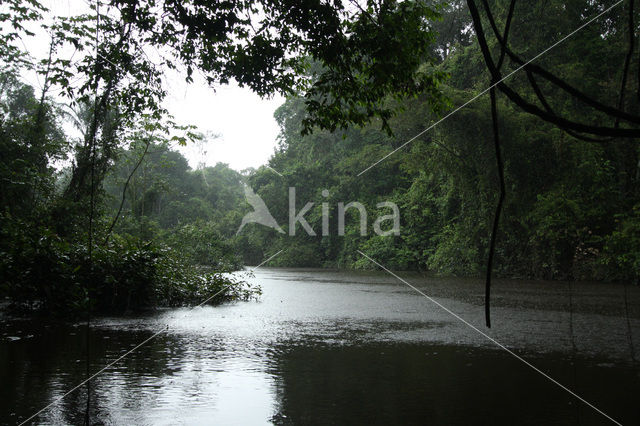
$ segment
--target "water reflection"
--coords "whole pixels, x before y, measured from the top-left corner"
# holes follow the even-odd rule
[[[445,346],[367,344],[360,346],[299,346],[284,349],[278,358],[277,370],[278,413],[271,419],[278,424],[469,424],[583,424],[605,424],[605,419],[591,409],[579,404],[570,396],[502,352]],[[605,371],[581,360],[575,374],[571,363],[562,359],[535,359],[538,365],[563,382],[580,388],[585,397],[597,400],[604,411],[613,414],[625,424],[637,424],[640,414],[637,402],[638,378],[625,369]],[[616,393],[603,394],[602,389],[616,389]]]
[[[98,377],[93,384],[92,418],[103,424],[334,424],[357,423],[499,424],[602,424],[602,417],[486,341],[423,298],[384,275],[269,269],[256,272],[256,279],[264,288],[262,301],[194,309],[173,309],[133,318],[106,318],[97,322],[89,333],[92,371],[96,371],[160,329],[168,330]],[[640,424],[640,410],[635,400],[640,389],[640,378],[629,357],[628,331],[620,302],[620,287],[585,284],[574,288],[571,315],[567,311],[567,287],[561,283],[528,283],[504,281],[496,284],[494,336],[625,424]],[[86,331],[81,323],[76,325],[5,320],[0,339],[1,424],[16,424],[73,387],[85,377]],[[412,277],[426,292],[471,322],[482,324],[481,287],[474,280],[422,280]],[[84,387],[36,418],[39,424],[82,423],[87,396]],[[631,333],[639,331],[638,289],[630,289]]]

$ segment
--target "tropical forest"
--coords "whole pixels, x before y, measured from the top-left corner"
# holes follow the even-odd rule
[[[291,1],[119,0],[4,0],[0,6],[0,304],[3,329],[0,338],[0,371],[7,371],[3,424],[264,424],[384,423],[463,424],[636,424],[640,416],[630,396],[640,389],[636,342],[640,319],[640,6],[632,0],[406,0]],[[226,136],[210,132],[225,123],[212,114],[210,129],[181,118],[166,103],[173,94],[169,76],[212,94],[227,84],[266,100],[281,99],[270,115],[278,134],[252,143],[274,146],[261,163],[241,168],[203,153]],[[493,379],[499,389],[478,397]],[[255,118],[248,110],[241,118],[249,128]],[[441,384],[460,373],[459,384]],[[499,415],[501,400],[513,405]],[[619,385],[620,395],[605,391]]]

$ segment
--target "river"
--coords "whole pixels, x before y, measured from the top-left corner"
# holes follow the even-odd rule
[[[523,359],[622,424],[640,425],[640,364],[632,362],[640,356],[640,287],[609,284],[497,280],[493,288],[491,330],[484,328],[483,285],[478,279],[426,278],[413,274],[400,274],[412,285],[522,358],[518,358],[389,274],[295,269],[259,268],[251,280],[261,285],[264,293],[257,302],[242,302],[191,309],[164,309],[138,316],[96,319],[88,336],[93,373],[158,331],[165,331],[92,380],[92,421],[99,424],[143,425],[148,424],[436,424],[440,425],[501,424],[543,425],[548,424],[612,424],[606,417],[524,363]],[[59,397],[86,378],[86,330],[83,323],[46,322],[4,317],[0,337],[0,423],[17,424]],[[86,403],[86,390],[84,386],[42,412],[33,420],[38,424],[82,424]]]

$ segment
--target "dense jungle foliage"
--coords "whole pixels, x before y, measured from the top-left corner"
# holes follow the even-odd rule
[[[251,298],[260,291],[226,274],[246,264],[256,265],[281,250],[270,265],[354,268],[374,266],[356,252],[361,250],[390,268],[472,276],[483,273],[498,189],[488,96],[482,96],[441,123],[436,122],[449,110],[484,92],[489,82],[465,2],[389,2],[388,8],[363,10],[339,24],[321,2],[307,10],[287,9],[286,2],[265,2],[265,26],[286,22],[278,39],[251,33],[245,20],[198,34],[211,17],[166,1],[168,23],[157,22],[148,3],[115,1],[110,5],[119,14],[101,16],[98,11],[49,26],[52,37],[49,57],[34,65],[16,41],[44,10],[37,2],[10,1],[10,13],[0,15],[13,29],[0,44],[4,67],[0,83],[0,292],[17,306],[55,312],[92,310],[119,311],[150,306],[195,303],[226,287],[225,298]],[[499,123],[504,155],[507,196],[498,239],[495,272],[501,276],[556,279],[633,280],[640,279],[640,154],[637,142],[629,138],[602,143],[580,141],[498,97]],[[213,85],[234,79],[263,95],[282,92],[288,99],[274,114],[280,128],[279,145],[266,167],[236,172],[224,164],[192,169],[176,147],[205,141],[197,128],[176,124],[160,104],[165,95],[159,66],[136,52],[143,41],[173,54],[160,65],[171,68],[185,66],[188,80],[197,67]],[[538,60],[584,91],[615,104],[626,51],[625,10],[620,7]],[[564,35],[613,2],[557,1],[519,3],[514,22],[518,29],[509,39],[513,49],[531,57],[547,48],[561,30]],[[285,233],[252,223],[237,232],[244,215],[253,209],[245,201],[245,185],[261,197]],[[296,187],[296,212],[307,202],[316,203],[304,217],[317,234],[289,233],[289,187]],[[375,219],[390,212],[376,205],[389,200],[400,206],[400,235],[379,235],[373,232]],[[89,52],[99,30],[101,59],[72,62],[55,56],[65,43]],[[338,203],[361,202],[368,212],[367,233],[362,234],[356,209],[348,210],[344,235],[337,235]],[[571,98],[558,97],[553,106],[565,114],[597,122],[601,118],[577,107]],[[40,93],[20,79],[22,69],[32,67],[46,82]],[[628,81],[627,111],[638,114],[638,78]],[[322,202],[328,204],[329,235],[322,236]],[[49,95],[49,87],[59,85],[68,103]],[[245,4],[217,12],[239,18]],[[87,77],[78,88],[70,82],[76,72]],[[72,123],[82,136],[65,133],[63,123]],[[527,76],[520,73],[509,78],[524,88]],[[304,62],[292,61],[289,48],[303,54]],[[638,75],[638,60],[630,62],[630,75]],[[389,35],[405,24],[402,40]],[[247,42],[235,46],[231,33]],[[489,2],[502,11],[508,2]],[[377,161],[399,147],[398,151],[369,169]],[[327,26],[308,26],[317,18]],[[201,43],[211,48],[196,52]]]
[[[93,239],[97,241],[90,256],[87,241],[88,218],[81,203],[73,203],[65,194],[73,172],[69,167],[55,168],[54,164],[70,149],[78,149],[79,142],[67,137],[60,126],[68,115],[54,104],[40,104],[35,97],[33,88],[21,83],[11,74],[2,74],[3,125],[0,139],[2,153],[2,204],[0,250],[3,293],[20,308],[35,308],[54,313],[84,311],[89,304],[97,311],[121,311],[159,305],[174,305],[198,303],[218,291],[225,293],[216,301],[234,298],[249,298],[259,294],[259,289],[226,274],[241,267],[231,247],[209,226],[198,227],[195,218],[205,223],[211,216],[198,216],[203,212],[186,202],[183,206],[178,200],[170,206],[174,216],[165,216],[158,222],[167,224],[167,232],[162,233],[152,215],[157,208],[153,190],[166,194],[172,189],[168,185],[184,178],[187,173],[186,161],[179,153],[167,150],[160,137],[154,136],[148,125],[143,133],[132,133],[131,149],[117,154],[118,161],[108,166],[104,183],[96,194],[97,203]],[[126,195],[131,198],[128,209],[117,224],[115,233],[110,231],[121,200],[123,184],[118,173],[130,173],[129,162],[139,145],[152,146],[156,153],[149,153],[144,165],[132,176]],[[43,114],[44,129],[37,145],[32,137],[32,117],[45,107]],[[225,172],[234,180],[236,172],[223,168],[218,184],[225,185],[223,178]],[[210,192],[221,198],[222,194],[211,188]]]
[[[359,268],[375,266],[355,252],[359,249],[390,268],[476,276],[484,273],[493,213],[498,191],[488,95],[484,95],[359,177],[360,172],[434,123],[439,117],[432,112],[427,98],[420,96],[402,103],[403,112],[390,121],[393,137],[378,130],[380,126],[352,127],[342,132],[319,131],[309,136],[299,136],[305,113],[303,101],[292,97],[275,113],[281,128],[280,147],[268,164],[284,176],[280,177],[265,167],[248,176],[251,187],[264,199],[279,223],[287,223],[287,186],[295,186],[300,199],[317,203],[306,218],[317,233],[321,226],[320,203],[329,201],[334,231],[337,202],[361,201],[370,213],[368,236],[360,236],[357,214],[347,225],[345,236],[309,237],[304,233],[293,238],[256,225],[238,239],[245,258],[255,260],[283,249],[273,264]],[[506,204],[498,236],[495,272],[502,276],[553,279],[612,280],[637,281],[640,276],[640,161],[637,141],[629,140],[601,143],[580,141],[499,98],[499,121],[505,161]],[[625,34],[618,30],[624,11],[619,10],[574,36],[538,61],[555,70],[560,69],[562,77],[589,93],[614,103],[624,58]],[[464,2],[453,2],[436,25],[439,35],[433,47],[440,60],[438,68],[449,76],[441,88],[453,106],[461,105],[485,89],[489,85]],[[595,2],[519,2],[514,17],[518,30],[510,39],[514,50],[534,55],[548,47],[555,28],[576,29],[586,16],[592,16],[604,6]],[[377,236],[370,230],[376,213],[387,214],[376,209],[376,203],[388,200],[397,203],[401,211],[401,236]],[[557,108],[584,119],[585,110],[575,111],[572,99],[557,99]],[[628,85],[629,110],[638,113],[637,80]],[[515,84],[525,86],[526,75],[514,75]],[[637,75],[637,61],[631,65],[631,75]],[[323,188],[331,191],[328,199],[320,195]],[[592,123],[601,118],[592,113]]]

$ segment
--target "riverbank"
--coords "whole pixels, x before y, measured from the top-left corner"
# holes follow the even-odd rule
[[[93,384],[95,419],[112,424],[162,424],[173,418],[185,423],[300,424],[371,422],[457,424],[567,424],[602,424],[602,417],[419,294],[385,273],[259,268],[249,282],[262,286],[263,294],[258,301],[228,303],[214,307],[162,309],[150,314],[97,319],[88,336],[82,322],[70,325],[25,321],[5,322],[0,345],[4,383],[1,423],[15,423],[14,419],[27,417],[85,378],[86,338],[90,338],[92,372],[97,370],[161,329],[166,331],[98,377]],[[622,286],[587,283],[531,282],[497,280],[494,289],[494,328],[483,328],[483,288],[480,279],[427,278],[401,273],[401,277],[622,422],[633,425],[640,418],[634,396],[640,391],[639,367],[631,361],[628,329],[635,344],[640,333],[640,295],[636,288],[626,288],[630,311],[627,329]],[[37,418],[42,424],[81,422],[86,402],[83,388]],[[10,334],[19,340],[6,340]]]

